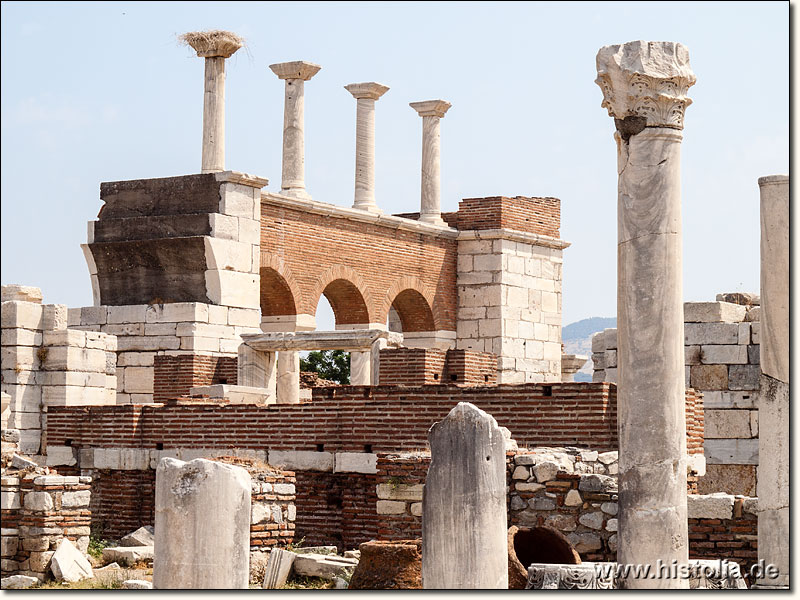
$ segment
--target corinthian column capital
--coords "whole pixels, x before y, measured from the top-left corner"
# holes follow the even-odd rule
[[[601,106],[608,109],[609,115],[619,121],[632,116],[645,118],[647,127],[664,127],[683,129],[685,108],[693,102],[687,95],[689,89],[697,80],[690,66],[688,49],[680,43],[635,41],[623,44],[606,46],[599,50],[596,60],[598,76],[595,82],[601,87],[604,97]]]

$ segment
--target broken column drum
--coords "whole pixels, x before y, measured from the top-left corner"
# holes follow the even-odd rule
[[[789,367],[789,177],[782,174],[759,178],[761,202],[761,238],[760,242],[761,266],[760,283],[761,295],[760,356],[761,372],[758,405],[759,439],[758,495],[759,501],[758,528],[758,555],[768,565],[774,565],[778,570],[778,577],[763,576],[757,583],[763,587],[789,587]]]
[[[241,39],[234,34],[224,31],[212,31],[210,32],[188,33],[181,38],[197,52],[197,56],[205,58],[203,129],[201,173],[208,173],[224,171],[225,153],[225,60],[231,56],[243,45]]]
[[[164,457],[159,463],[156,472],[155,509],[155,547],[153,573],[154,589],[247,589],[249,581],[250,525],[251,509],[251,478],[247,471],[241,467],[200,459],[187,462]]]
[[[306,199],[311,199],[305,188],[304,147],[304,83],[309,80],[322,68],[318,65],[304,61],[295,61],[270,65],[270,69],[281,79],[285,81],[285,99],[283,137],[281,193],[295,198]]]
[[[425,483],[422,506],[422,584],[424,589],[508,589],[507,513],[506,507],[505,436],[493,417],[469,403],[461,402],[441,422],[434,424],[429,433],[431,461]]]
[[[697,79],[690,68],[688,50],[678,42],[636,42],[603,47],[597,54],[597,83],[603,91],[603,105],[615,120],[618,155],[618,381],[619,464],[619,534],[618,561],[623,564],[688,563],[684,347],[682,289],[680,150],[685,109],[692,101],[685,95]],[[620,585],[630,588],[687,588],[688,581],[677,579],[637,579],[631,576]]]

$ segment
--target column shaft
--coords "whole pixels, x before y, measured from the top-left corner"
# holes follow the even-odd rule
[[[298,404],[300,401],[300,363],[299,352],[295,351],[279,351],[277,361],[277,404]]]
[[[440,118],[436,116],[423,116],[422,162],[421,175],[421,203],[420,222],[443,224],[441,217],[441,193],[440,170]]]
[[[353,208],[376,212],[377,206],[375,200],[375,100],[371,98],[357,98],[356,160],[355,175],[355,192]]]
[[[686,449],[680,185],[680,153],[681,131],[669,128],[648,127],[625,142],[617,132],[618,152],[618,359],[619,487],[619,511],[620,529],[618,559],[621,564],[670,564],[673,559],[680,565],[688,562],[688,545],[686,485]],[[665,588],[688,587],[688,580],[661,579],[637,580],[629,578],[624,585],[630,588]]]
[[[759,458],[757,492],[759,500],[758,527],[758,554],[765,564],[777,568],[777,575],[765,572],[758,582],[760,586],[789,586],[789,422],[789,177],[780,175],[760,178],[761,210],[760,224],[761,230],[761,286],[760,358],[761,372],[758,405],[759,427]]]
[[[304,87],[305,81],[301,79],[286,79],[285,88],[285,99],[282,168],[282,192],[291,195],[302,197],[306,196],[304,179],[305,175],[304,166]]]
[[[225,126],[225,58],[221,56],[205,57],[204,107],[203,122],[202,160],[201,173],[207,173],[224,171],[225,146],[224,142]]]

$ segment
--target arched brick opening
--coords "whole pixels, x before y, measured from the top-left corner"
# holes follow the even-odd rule
[[[402,325],[402,331],[406,333],[424,331],[435,331],[435,326],[433,313],[429,304],[425,297],[419,292],[413,289],[406,289],[397,294],[390,307],[397,313]]]
[[[334,313],[336,325],[352,325],[356,324],[365,325],[370,322],[367,304],[361,292],[353,283],[345,279],[336,279],[326,286],[322,293],[328,301]]]
[[[287,281],[278,271],[273,268],[263,266],[260,270],[260,302],[262,317],[293,315],[297,314],[297,307],[294,293],[290,285]]]

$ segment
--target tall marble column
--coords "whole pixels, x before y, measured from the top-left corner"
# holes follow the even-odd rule
[[[224,171],[225,145],[225,60],[242,47],[242,40],[235,34],[224,31],[210,31],[212,32],[187,33],[180,38],[197,52],[197,56],[205,58],[204,98],[201,173],[208,173]]]
[[[375,199],[375,101],[381,97],[389,88],[384,85],[373,82],[348,84],[345,88],[357,99],[356,132],[356,155],[354,208],[378,213],[382,212],[377,206]]]
[[[304,61],[295,61],[270,65],[270,69],[281,79],[285,81],[285,100],[282,159],[282,174],[281,193],[288,196],[304,199],[311,199],[305,188],[304,151],[304,83],[309,80],[322,68],[318,65]]]
[[[615,120],[618,157],[618,352],[619,508],[618,563],[664,565],[688,563],[684,348],[682,276],[680,157],[684,112],[691,100],[685,95],[696,80],[689,64],[688,50],[679,43],[637,41],[600,48],[597,57],[598,84],[604,93],[603,105]],[[637,579],[631,575],[621,582],[625,588],[666,589],[688,588],[688,580],[676,578]]]
[[[447,226],[441,216],[441,188],[440,165],[440,120],[452,105],[441,99],[410,103],[410,105],[423,119],[421,182],[421,206],[419,222]]]
[[[760,286],[761,290],[760,355],[761,373],[758,406],[759,411],[758,522],[758,553],[764,564],[776,567],[778,572],[765,572],[758,582],[759,587],[789,587],[789,324],[789,176],[775,175],[759,178],[761,201],[761,263]]]

